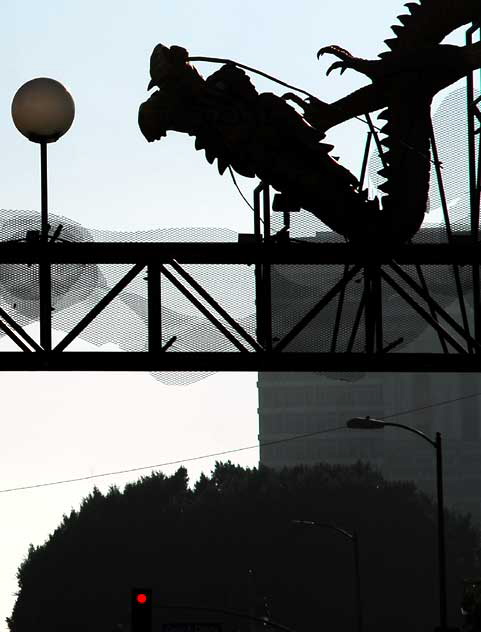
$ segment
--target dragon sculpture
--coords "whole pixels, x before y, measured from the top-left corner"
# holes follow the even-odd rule
[[[400,24],[392,26],[395,37],[385,41],[390,49],[373,60],[357,58],[338,46],[329,46],[321,49],[318,54],[330,53],[339,59],[327,71],[351,69],[364,74],[372,83],[329,105],[312,96],[303,99],[289,92],[281,98],[271,93],[258,93],[246,73],[233,62],[227,63],[205,80],[189,62],[189,53],[182,47],[158,44],[151,55],[149,88],[159,88],[139,108],[139,127],[148,141],[160,140],[169,129],[195,136],[195,149],[204,149],[209,163],[217,162],[220,175],[230,166],[242,176],[257,177],[279,191],[274,200],[274,209],[288,211],[305,209],[347,240],[360,245],[376,244],[393,245],[405,243],[419,230],[426,212],[430,174],[431,103],[435,94],[481,66],[481,43],[464,46],[442,45],[442,40],[458,27],[481,21],[481,5],[479,0],[421,0],[420,4],[408,2],[409,14],[398,16]],[[371,200],[353,175],[328,154],[334,147],[322,142],[328,128],[352,118],[382,109],[380,118],[387,121],[382,129],[383,169],[379,173],[384,178],[382,208],[378,198]],[[294,101],[302,110],[302,115],[287,101]]]

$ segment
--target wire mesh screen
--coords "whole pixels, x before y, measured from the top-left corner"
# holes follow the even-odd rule
[[[444,91],[441,95],[439,105],[433,109],[432,119],[441,168],[441,178],[449,211],[448,216],[452,231],[467,231],[470,227],[470,204],[468,162],[468,133],[466,87],[460,83],[453,88]],[[439,182],[432,165],[428,206],[424,225],[438,224],[437,232],[428,233],[420,230],[413,239],[413,242],[433,241],[442,243],[448,241],[442,210]],[[329,230],[325,224],[308,212],[302,210],[291,215],[290,233],[293,238],[305,240],[315,239],[327,243],[343,242],[343,238]],[[382,200],[384,193],[378,188],[385,180],[378,172],[384,167],[375,143],[372,143],[369,155],[366,184],[371,199],[377,196]],[[282,213],[274,213],[271,222],[273,234],[283,227]],[[376,120],[376,127],[381,128],[385,121]],[[479,161],[479,145],[476,143],[476,157]],[[476,100],[481,93],[476,89],[474,95]],[[431,160],[434,164],[434,158],[431,152]]]
[[[470,202],[468,156],[468,130],[466,88],[461,83],[443,93],[433,113],[433,127],[441,170],[440,180],[432,166],[427,214],[423,226],[413,238],[413,243],[446,243],[448,239],[447,223],[454,235],[467,234],[470,229]],[[362,300],[364,284],[363,273],[346,286],[345,293],[329,303],[287,347],[285,351],[362,352],[366,350],[366,334],[364,326]],[[341,278],[346,269],[341,266],[300,266],[275,266],[272,273],[273,315],[273,331],[276,338],[281,338]],[[439,352],[452,349],[445,336],[436,332],[405,298],[383,280],[382,285],[382,317],[384,346],[396,352]],[[470,270],[452,266],[424,266],[403,266],[404,271],[421,286],[426,285],[432,298],[469,331],[473,328]],[[292,238],[308,242],[331,243],[342,242],[344,238],[332,232],[318,219],[304,210],[290,215],[290,234]],[[369,198],[379,197],[382,205],[383,192],[378,188],[385,180],[379,173],[383,166],[376,143],[372,143],[367,168]],[[365,373],[339,373],[327,372],[328,377],[352,381],[362,378]],[[410,300],[420,304],[419,295],[401,279],[396,279]],[[271,222],[272,234],[282,229],[284,219],[281,213],[274,213]],[[444,192],[447,208],[447,222],[443,212],[441,191]],[[446,324],[445,331],[456,339],[456,333]],[[479,147],[476,142],[476,160],[479,165]],[[428,306],[421,300],[424,311],[429,312]],[[374,121],[379,128],[384,122]],[[462,296],[458,292],[457,275]],[[475,91],[475,99],[479,97],[479,91]],[[336,315],[339,319],[336,331]]]
[[[468,160],[468,111],[466,97],[466,89],[462,84],[457,87],[446,92],[439,105],[433,112],[432,121],[441,169],[441,182],[437,177],[432,165],[428,207],[424,224],[435,223],[439,224],[437,233],[418,232],[413,239],[414,244],[431,241],[447,242],[446,224],[442,212],[441,184],[446,199],[450,228],[456,232],[470,230],[470,202]],[[377,195],[382,199],[383,193],[378,189],[384,180],[378,173],[382,168],[382,161],[375,147],[370,154],[368,171],[370,192],[372,196]],[[479,91],[475,91],[475,98],[479,97]],[[434,164],[434,156],[431,150],[431,159]]]
[[[52,268],[52,328],[61,332],[68,332],[122,279],[132,266],[115,264],[54,264]],[[82,339],[101,348],[122,351],[147,351],[147,275],[141,272],[129,284],[80,334]],[[173,285],[163,278],[161,284],[162,324],[162,339],[164,343],[175,336],[177,341],[169,348],[169,353],[188,351],[234,351],[235,347]],[[254,274],[252,267],[232,265],[184,265],[184,269],[234,318],[253,336],[255,336]],[[148,242],[236,242],[238,236],[236,232],[220,228],[174,228],[132,232],[89,230],[66,217],[50,213],[51,232],[62,225],[59,240],[74,242],[126,242],[142,244]],[[38,265],[16,264],[0,264],[0,305],[23,327],[39,321],[39,292]],[[10,210],[2,209],[0,213],[0,240],[5,242],[24,241],[35,231],[40,230],[40,214],[35,211]],[[187,384],[207,376],[209,373],[189,372],[176,373],[152,372],[155,378],[165,383]],[[0,330],[0,337],[6,334]]]
[[[446,95],[432,117],[440,158],[443,164],[442,177],[452,229],[457,233],[468,230],[470,222],[467,134],[466,91],[459,87]],[[286,347],[285,352],[363,352],[367,346],[363,316],[364,276],[360,272],[341,292],[323,308]],[[292,329],[349,270],[347,265],[274,265],[272,269],[272,329],[273,343],[283,339]],[[69,332],[118,283],[131,267],[127,265],[62,264],[52,266],[52,325],[55,330]],[[97,346],[122,351],[147,351],[148,339],[147,278],[142,272],[82,331],[81,338]],[[183,295],[174,284],[162,275],[161,288],[162,323],[162,344],[176,337],[168,352],[236,351],[235,345]],[[255,266],[239,265],[196,265],[182,266],[252,337],[256,338],[256,307]],[[220,228],[176,228],[129,232],[88,229],[65,217],[51,213],[49,218],[52,231],[62,227],[57,239],[74,242],[128,242],[141,244],[148,242],[238,242],[238,233]],[[382,284],[383,344],[395,352],[438,351],[446,349],[447,341],[433,330],[426,334],[426,320],[383,279]],[[0,305],[23,327],[39,320],[38,265],[9,264],[0,266]],[[454,266],[407,266],[403,269],[421,285],[426,285],[435,301],[469,323],[471,318],[469,270],[458,270],[463,297],[458,294]],[[0,210],[0,241],[9,242],[30,240],[40,228],[39,212]],[[290,235],[293,239],[323,243],[343,242],[342,237],[330,231],[312,214],[302,211],[290,215]],[[440,221],[436,224],[425,223],[413,240],[420,242],[442,243],[447,237],[445,225]],[[165,383],[188,384],[204,377],[209,373],[177,373],[155,372],[153,377]],[[376,174],[382,165],[375,149],[369,157],[368,173],[371,195],[379,195],[380,177]],[[431,180],[429,212],[442,218],[439,183],[433,172]],[[283,213],[272,213],[271,235],[283,228]],[[398,279],[408,298],[419,301],[416,291]],[[356,380],[364,374],[343,374],[341,379]],[[224,322],[225,329],[233,334],[232,327]],[[341,374],[328,373],[333,378]]]
[[[285,352],[316,352],[321,353],[336,352],[341,353],[348,352],[361,353],[366,350],[366,336],[363,306],[364,273],[360,272],[346,288],[315,316],[286,348]],[[272,276],[273,310],[273,334],[276,339],[282,339],[301,318],[312,309],[319,301],[343,276],[346,268],[340,265],[326,265],[320,266],[300,265],[296,266],[275,266]],[[383,348],[391,348],[392,352],[431,353],[444,351],[443,341],[449,349],[453,349],[443,334],[439,335],[413,307],[410,303],[386,282],[381,281],[382,302]],[[403,266],[403,270],[420,285],[424,282],[429,289],[430,296],[458,322],[462,324],[461,314],[464,306],[468,323],[472,329],[470,281],[467,270],[460,270],[461,285],[464,293],[462,306],[460,305],[452,266],[445,265],[418,266]],[[426,303],[420,299],[418,293],[400,278],[391,274],[409,298],[429,313]],[[342,380],[355,380],[361,378],[365,373],[342,373]],[[456,339],[458,334],[448,325],[443,323],[444,331]],[[329,377],[340,377],[341,374],[329,372]],[[339,323],[335,327],[336,317]]]

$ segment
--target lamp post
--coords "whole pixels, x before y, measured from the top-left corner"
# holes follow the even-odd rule
[[[387,426],[398,427],[409,431],[421,437],[433,446],[436,452],[437,507],[438,546],[439,601],[440,613],[440,624],[439,628],[440,632],[445,632],[448,630],[447,625],[447,598],[446,575],[446,561],[445,538],[443,482],[441,433],[437,432],[434,441],[421,431],[406,425],[392,422],[388,422],[368,417],[358,417],[350,419],[346,424],[348,428],[357,429],[381,429]]]
[[[40,234],[44,257],[39,266],[40,312],[40,343],[44,351],[51,351],[51,270],[47,252],[49,227],[48,220],[47,152],[47,144],[57,141],[60,137],[68,131],[74,119],[75,109],[73,98],[63,85],[54,79],[44,78],[36,78],[22,85],[14,96],[11,109],[13,121],[18,130],[31,141],[40,144],[41,186],[41,229]]]
[[[298,520],[293,520],[290,522],[294,525],[302,527],[318,527],[330,529],[339,533],[351,541],[353,545],[355,570],[356,592],[357,614],[357,628],[358,632],[362,632],[363,626],[362,610],[361,589],[359,553],[358,535],[355,531],[351,533],[330,523],[323,523],[314,521]]]

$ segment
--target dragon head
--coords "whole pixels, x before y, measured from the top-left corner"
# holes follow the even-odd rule
[[[189,53],[185,48],[178,46],[168,47],[159,43],[153,50],[150,60],[150,81],[147,89],[158,88],[139,108],[138,122],[141,132],[149,142],[162,139],[168,130],[191,133],[191,124],[195,119],[194,113],[199,94],[203,91],[205,84],[204,80],[194,67],[188,63]]]

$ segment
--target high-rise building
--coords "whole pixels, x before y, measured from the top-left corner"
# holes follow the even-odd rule
[[[421,438],[403,429],[387,427],[379,430],[352,430],[345,427],[348,419],[361,416],[383,418],[400,413],[407,413],[388,418],[392,421],[415,427],[434,439],[436,431],[442,432],[445,498],[446,506],[472,514],[477,521],[481,521],[481,428],[480,415],[481,397],[467,397],[481,391],[481,377],[476,374],[375,373],[350,382],[311,373],[259,373],[258,387],[259,395],[260,463],[274,468],[322,462],[347,465],[359,460],[371,462],[388,480],[412,480],[423,491],[434,495],[436,490],[435,449]],[[320,433],[302,439],[295,436],[310,433]],[[272,445],[261,445],[281,439],[288,440]],[[452,403],[435,405],[448,400]]]

